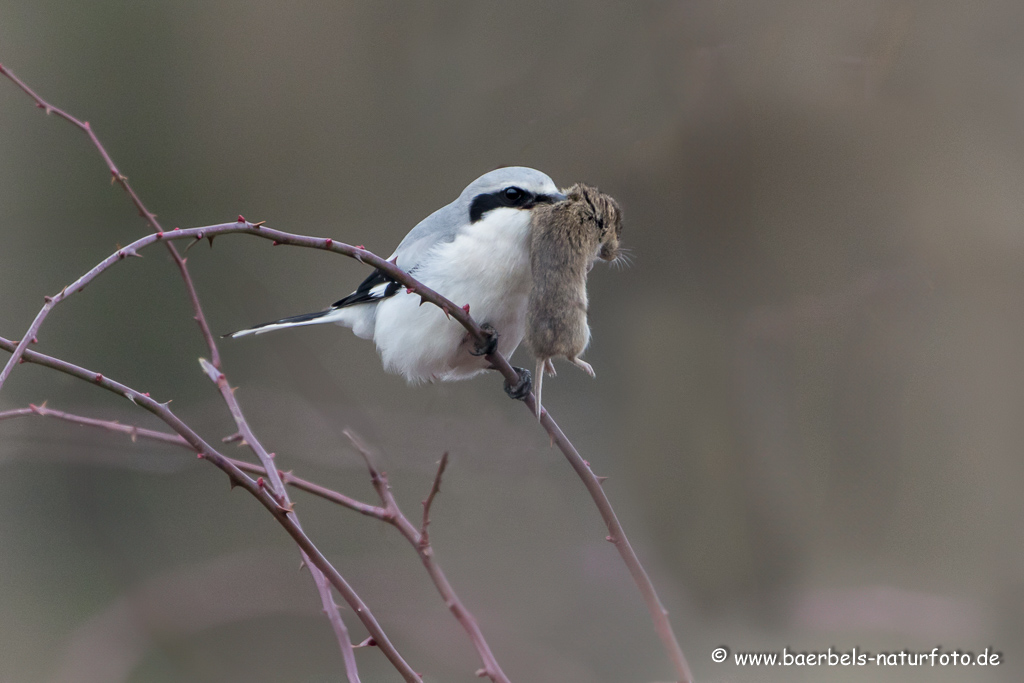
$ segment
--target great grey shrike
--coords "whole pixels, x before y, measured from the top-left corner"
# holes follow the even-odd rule
[[[524,337],[531,276],[529,247],[532,208],[566,199],[548,175],[527,167],[507,167],[488,172],[468,185],[456,200],[429,215],[408,233],[389,259],[425,285],[460,305],[468,303],[475,320],[497,331],[497,350],[509,358]],[[323,311],[285,318],[231,334],[232,338],[299,326],[332,323],[351,328],[358,337],[374,340],[386,371],[402,374],[410,382],[465,380],[488,369],[489,365],[483,356],[472,353],[476,346],[463,327],[434,305],[420,306],[420,298],[377,270],[364,280],[353,292]]]

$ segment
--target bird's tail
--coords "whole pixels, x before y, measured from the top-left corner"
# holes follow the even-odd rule
[[[236,338],[251,335],[257,335],[272,331],[294,327],[341,322],[346,315],[343,311],[344,309],[331,308],[323,311],[288,317],[274,321],[260,324],[250,328],[224,335],[224,337]]]

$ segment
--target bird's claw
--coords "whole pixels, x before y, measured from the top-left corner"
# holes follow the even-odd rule
[[[492,354],[497,350],[498,334],[494,327],[488,323],[483,323],[480,327],[484,333],[486,338],[485,342],[481,344],[477,344],[469,353],[474,356],[484,356]]]
[[[504,390],[509,397],[515,400],[525,400],[530,394],[532,390],[533,384],[531,372],[527,369],[513,366],[513,370],[515,370],[518,376],[518,382],[513,386],[506,378],[504,385]]]

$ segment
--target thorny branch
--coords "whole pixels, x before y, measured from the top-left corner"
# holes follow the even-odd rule
[[[293,510],[293,505],[273,460],[273,454],[268,453],[252,431],[231,388],[228,384],[226,376],[210,363],[201,358],[200,363],[204,371],[217,387],[235,422],[242,440],[255,454],[265,470],[272,494],[283,508]],[[349,683],[360,683],[355,655],[347,628],[342,620],[337,606],[334,602],[329,583],[324,575],[316,566],[312,565],[308,556],[302,552],[303,563],[308,567],[318,591],[324,611],[329,620],[341,650]],[[296,526],[301,530],[298,516],[293,512],[293,518]]]
[[[490,335],[471,318],[468,308],[459,306],[414,279],[395,265],[361,248],[335,242],[329,238],[317,238],[286,233],[262,227],[262,223],[248,223],[240,215],[237,223],[163,232],[154,215],[146,209],[111,160],[89,125],[48,104],[0,64],[0,74],[7,76],[49,113],[55,113],[85,131],[106,161],[114,180],[123,186],[142,215],[157,232],[141,239],[114,253],[56,296],[47,298],[45,304],[25,335],[8,349],[12,354],[0,375],[0,387],[23,356],[29,360],[41,356],[27,351],[27,347],[34,339],[45,318],[55,305],[80,289],[114,263],[157,241],[166,241],[186,283],[196,316],[211,352],[214,367],[219,367],[219,354],[202,312],[185,263],[171,243],[178,239],[210,239],[217,234],[238,233],[254,234],[281,244],[323,249],[344,254],[374,267],[406,287],[406,293],[420,296],[422,301],[433,303],[464,327],[477,343],[485,345]],[[651,581],[630,544],[601,485],[602,480],[595,475],[546,410],[542,410],[541,424],[580,477],[596,505],[609,532],[607,539],[615,545],[643,597],[657,632],[681,682],[691,683],[693,678],[664,608]],[[519,380],[518,374],[501,354],[496,351],[485,356],[494,369],[501,373],[510,384],[515,385]],[[526,407],[535,412],[535,396],[531,394],[523,401]]]
[[[204,440],[170,410],[167,403],[160,403],[145,394],[101,374],[41,353],[26,350],[22,357],[27,361],[62,372],[124,397],[158,417],[187,442],[200,458],[210,462],[227,474],[233,486],[241,486],[257,499],[286,530],[314,566],[320,570],[351,607],[381,650],[408,683],[420,683],[420,676],[408,665],[395,648],[367,606],[353,589],[306,535],[296,521],[293,508],[283,506],[268,490],[263,482],[249,477],[229,459]],[[0,336],[0,349],[13,352],[17,344]]]
[[[289,233],[265,227],[262,223],[250,223],[240,216],[237,222],[185,229],[146,236],[115,252],[60,293],[61,300],[78,291],[105,270],[121,260],[130,252],[136,252],[158,241],[187,239],[198,240],[218,235],[238,233],[253,235],[272,241],[276,245],[288,245],[325,250],[346,255],[379,269],[390,278],[406,287],[407,295],[417,295],[424,301],[435,305],[460,324],[481,344],[486,343],[486,332],[474,321],[469,312],[418,281],[392,263],[362,248],[335,241],[330,238],[320,238]],[[598,509],[609,532],[607,539],[614,544],[642,595],[658,634],[681,680],[685,683],[692,681],[692,675],[664,608],[651,581],[630,543],[597,477],[547,411],[542,409],[541,424],[580,477]],[[500,352],[495,351],[485,357],[512,384],[518,381],[517,373]],[[527,408],[535,411],[535,397],[532,393],[523,401]]]
[[[163,230],[155,214],[147,209],[128,181],[128,177],[121,173],[87,121],[82,121],[43,99],[7,68],[0,64],[0,75],[5,76],[14,83],[34,101],[37,107],[44,110],[47,115],[53,114],[65,120],[85,132],[103,159],[111,175],[111,182],[119,184],[127,194],[143,219],[158,233]],[[173,244],[168,243],[167,247],[182,276],[193,310],[194,316],[209,350],[215,366],[220,367],[220,356],[213,336],[204,315],[190,274],[187,268],[186,261],[178,252]],[[19,349],[11,357],[0,373],[0,387],[1,389],[25,347],[36,336],[33,327],[37,329],[49,311],[45,306],[19,343]]]
[[[283,471],[230,458],[229,462],[242,471],[277,479],[285,484],[394,526],[413,546],[446,604],[466,631],[477,650],[483,665],[476,675],[489,677],[495,683],[508,683],[509,679],[500,668],[474,618],[463,605],[436,561],[425,530],[429,521],[429,509],[440,488],[441,478],[448,462],[448,452],[443,455],[424,506],[424,519],[419,531],[403,513],[387,486],[387,476],[373,467],[368,450],[352,433],[345,433],[367,464],[371,480],[382,502],[381,506],[371,505]],[[29,416],[49,417],[72,423],[125,434],[134,440],[141,438],[177,446],[196,453],[195,448],[182,436],[109,421],[79,416],[41,406],[30,405],[30,407],[0,412],[0,421]],[[291,502],[277,497],[280,505],[287,507]],[[243,436],[243,440],[248,442],[249,436]]]
[[[161,232],[162,228],[154,213],[147,209],[124,175],[119,170],[88,122],[82,121],[44,100],[15,75],[0,64],[0,73],[12,81],[49,115],[53,113],[69,122],[85,132],[103,159],[111,174],[112,183],[117,182],[127,194],[139,213],[155,231]],[[345,664],[349,683],[359,683],[354,654],[348,634],[325,578],[316,568],[309,564],[309,558],[302,555],[310,570],[324,609],[338,640]],[[174,244],[169,241],[166,246],[180,273],[197,322],[215,367],[220,368],[220,356],[218,348],[205,317],[185,259],[178,252]],[[60,298],[48,298],[0,373],[0,389],[29,344],[36,341],[36,335],[48,313],[63,297],[63,291]]]
[[[484,666],[476,672],[477,676],[486,676],[496,683],[509,683],[509,679],[500,668],[474,617],[465,607],[455,592],[438,563],[434,559],[433,551],[425,531],[428,522],[429,504],[439,491],[441,476],[447,464],[448,454],[443,455],[428,498],[424,503],[423,531],[419,530],[402,512],[391,491],[387,475],[376,468],[367,447],[349,429],[343,432],[364,460],[370,473],[372,483],[383,505],[384,515],[380,518],[393,526],[412,544],[446,605],[469,636]]]

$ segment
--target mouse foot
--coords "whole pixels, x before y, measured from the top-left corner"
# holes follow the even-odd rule
[[[588,363],[578,358],[574,358],[570,361],[585,372],[592,377],[596,377],[596,374],[592,366]]]
[[[477,344],[474,348],[470,350],[470,354],[474,356],[484,356],[492,354],[497,350],[498,334],[494,327],[488,323],[484,323],[479,326],[486,336],[486,341],[482,344]]]
[[[527,369],[513,366],[518,376],[518,381],[515,385],[511,385],[507,379],[504,384],[504,390],[509,397],[515,400],[525,400],[531,393],[533,384],[531,372]]]

